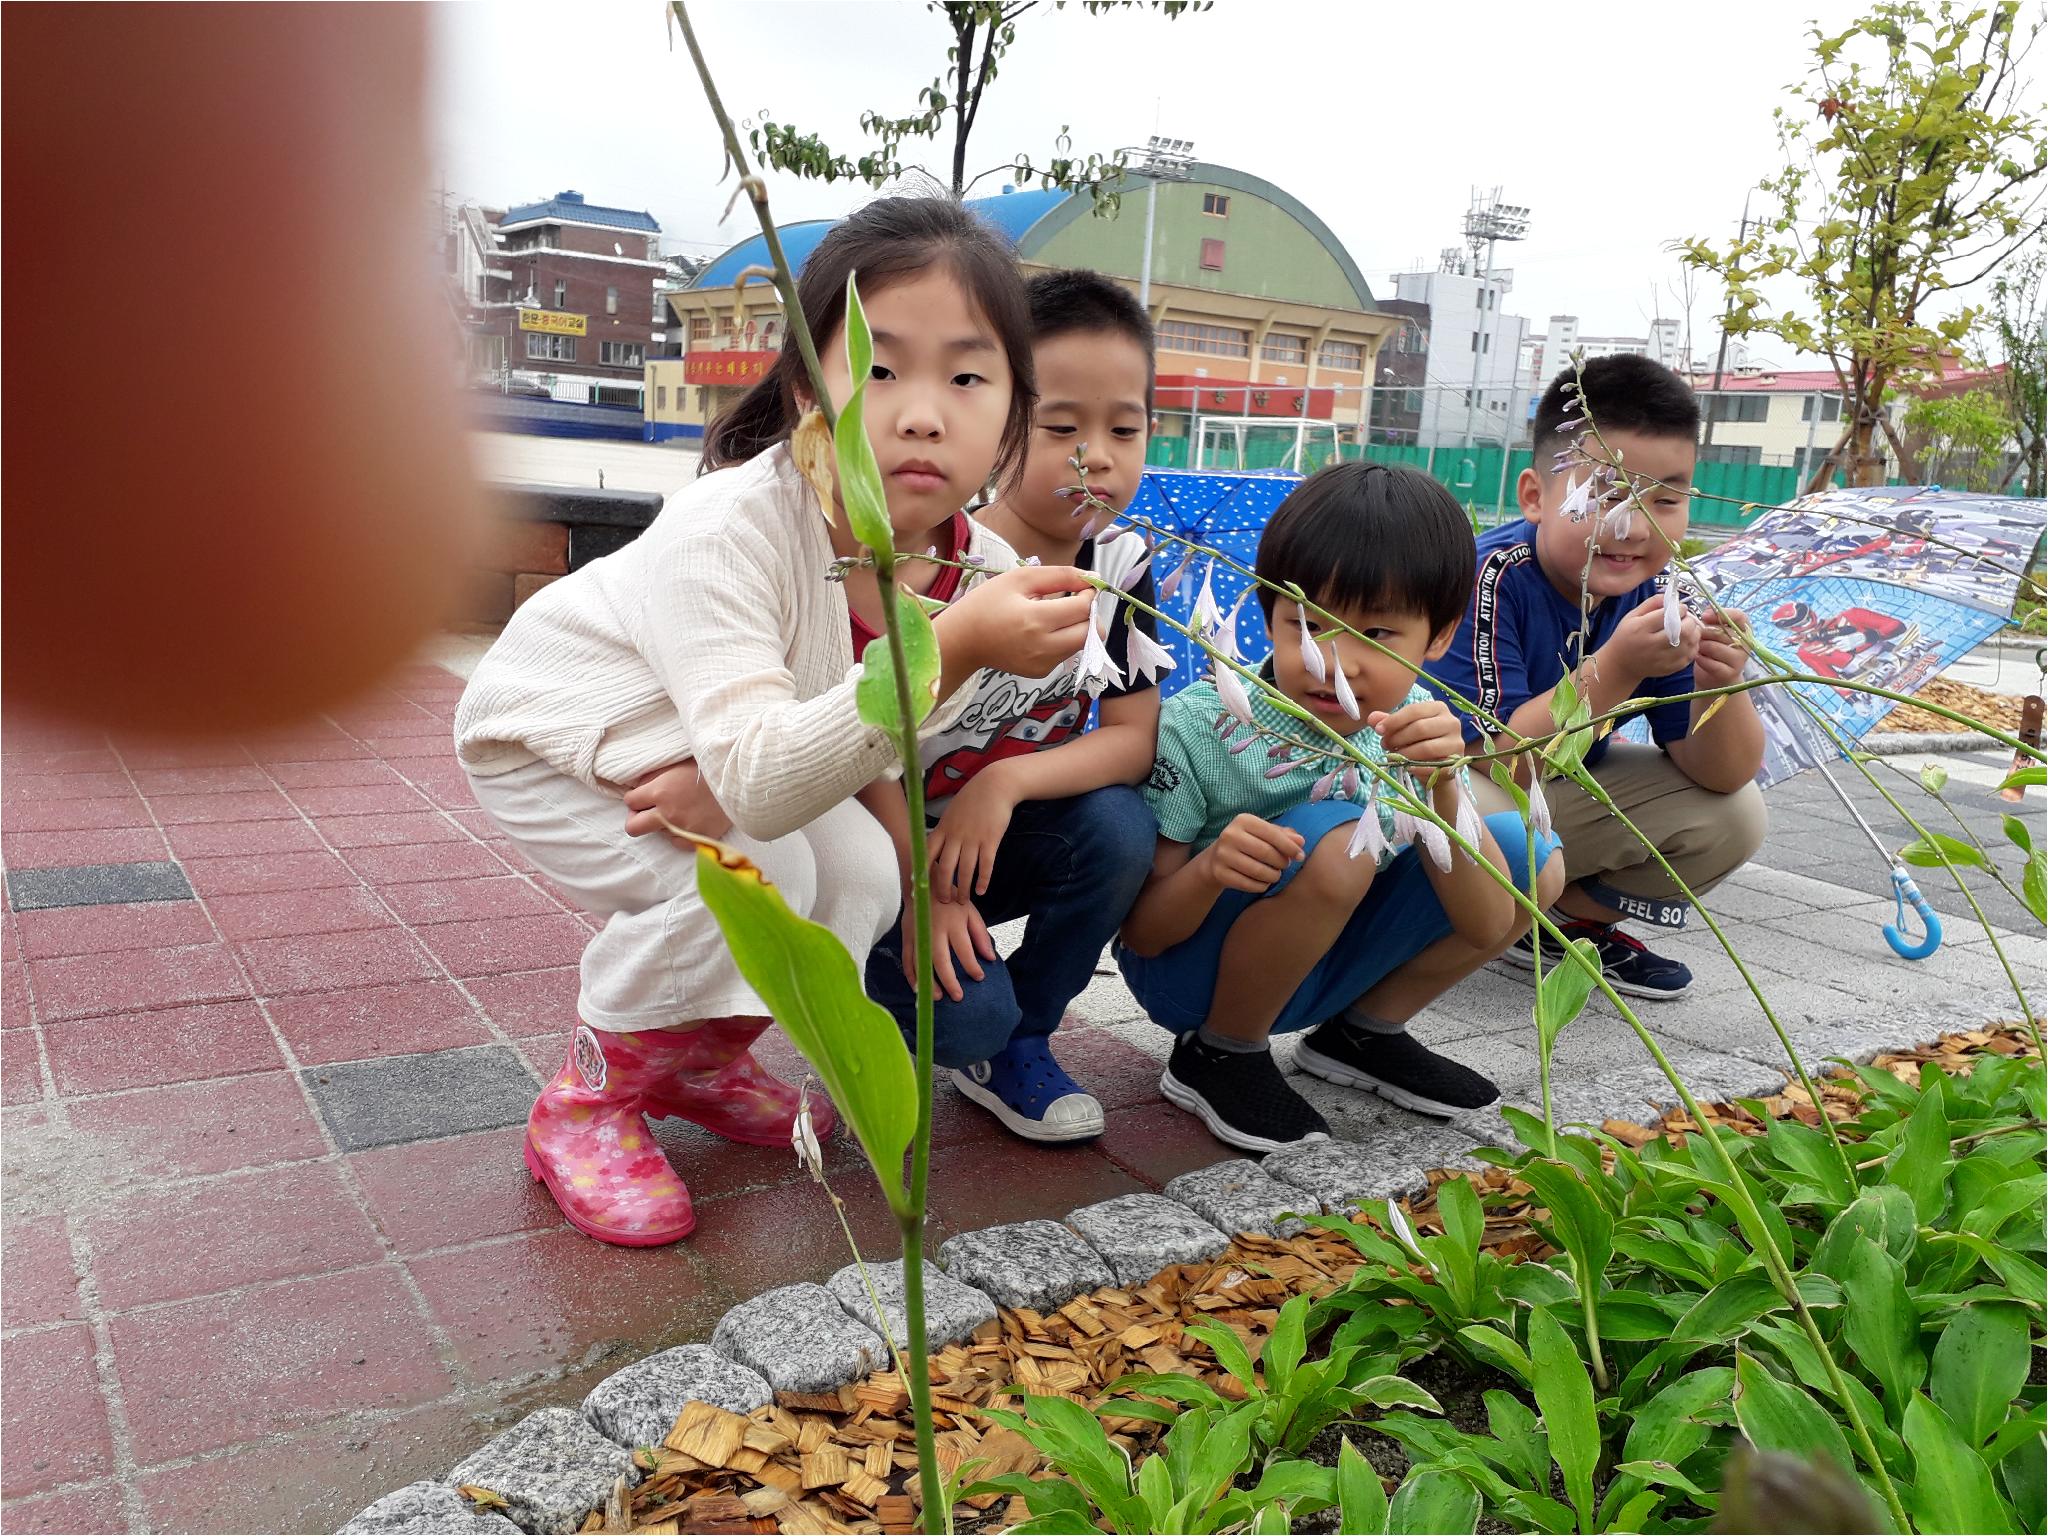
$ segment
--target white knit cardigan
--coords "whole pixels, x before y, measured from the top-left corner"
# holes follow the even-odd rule
[[[649,772],[692,758],[737,830],[764,841],[796,830],[897,766],[891,741],[858,717],[848,603],[842,586],[824,579],[833,551],[817,498],[783,445],[742,465],[705,475],[675,494],[636,541],[544,588],[522,606],[476,668],[454,722],[458,757],[474,776],[505,772],[538,758],[593,787],[616,793]],[[968,551],[994,573],[1017,563],[1010,546],[975,522]],[[947,729],[984,680],[977,672],[927,717],[920,734]]]

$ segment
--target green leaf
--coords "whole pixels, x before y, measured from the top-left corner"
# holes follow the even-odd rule
[[[1646,1483],[1662,1487],[1673,1487],[1697,1497],[1711,1497],[1710,1491],[1702,1489],[1670,1462],[1654,1460],[1624,1461],[1615,1467],[1615,1472],[1635,1477]],[[1626,1530],[1633,1528],[1623,1525],[1618,1528]]]
[[[1250,1463],[1252,1425],[1257,1413],[1256,1408],[1240,1408],[1215,1421],[1190,1463],[1183,1493],[1195,1496],[1204,1503],[1217,1498]]]
[[[1131,1531],[1144,1529],[1143,1506],[1132,1490],[1132,1466],[1126,1453],[1110,1439],[1096,1416],[1078,1403],[1058,1397],[1027,1396],[1022,1417],[1000,1410],[985,1410],[986,1415],[1019,1431],[1076,1485],[1119,1530]]]
[[[1759,1449],[1803,1457],[1824,1454],[1832,1457],[1843,1471],[1853,1473],[1855,1464],[1843,1432],[1832,1415],[1800,1386],[1779,1380],[1751,1353],[1737,1352],[1735,1405],[1737,1421],[1744,1435]]]
[[[914,725],[922,723],[935,705],[942,663],[935,632],[920,599],[898,587],[891,587],[891,599],[903,643]],[[869,725],[892,734],[901,729],[897,690],[887,634],[870,641],[863,651],[861,674],[856,684],[856,703],[860,718]]]
[[[1911,1255],[1917,1239],[1917,1222],[1911,1195],[1895,1184],[1886,1184],[1866,1190],[1830,1224],[1810,1262],[1810,1269],[1839,1279],[1849,1246],[1860,1236],[1870,1236],[1901,1260]]]
[[[1305,1318],[1314,1298],[1304,1294],[1292,1297],[1280,1308],[1261,1354],[1267,1392],[1283,1397],[1306,1349]]]
[[[1766,1147],[1782,1165],[1802,1176],[1807,1183],[1826,1196],[1831,1214],[1853,1201],[1858,1192],[1848,1168],[1823,1131],[1789,1119],[1775,1119],[1760,1115],[1766,1125],[1765,1138]]]
[[[2037,1435],[2023,1454],[2008,1455],[1998,1466],[1998,1475],[2012,1503],[2019,1528],[2025,1531],[2039,1531],[2048,1523],[2048,1443]]]
[[[1925,1087],[1907,1120],[1901,1141],[1887,1162],[1888,1177],[1911,1196],[1917,1218],[1923,1224],[1932,1224],[1946,1203],[1950,1145],[1950,1131],[1943,1094],[1937,1087]]]
[[[1909,1510],[1922,1530],[1940,1532],[2010,1532],[2016,1529],[2012,1514],[1995,1490],[1989,1468],[1942,1411],[1923,1394],[1915,1392],[1904,1410],[1903,1436],[1914,1459],[1914,1477],[1904,1496]]]
[[[1592,1384],[1585,1367],[1562,1327],[1545,1311],[1538,1309],[1530,1313],[1528,1328],[1531,1357],[1535,1371],[1532,1388],[1554,1458],[1562,1474],[1567,1496],[1586,1528],[1593,1524],[1596,1507],[1592,1479],[1601,1448]]]
[[[1572,1258],[1576,1281],[1581,1291],[1597,1294],[1612,1254],[1613,1221],[1575,1169],[1562,1163],[1534,1159],[1518,1171],[1521,1178],[1530,1185],[1550,1213],[1549,1227]]]
[[[1357,1402],[1381,1408],[1412,1406],[1440,1414],[1444,1411],[1437,1399],[1424,1388],[1396,1374],[1384,1374],[1371,1377],[1352,1390]]]
[[[2002,826],[2008,840],[2026,853],[2031,853],[2033,848],[2031,830],[2021,818],[2009,814],[2002,816]]]
[[[831,1098],[855,1132],[893,1208],[903,1206],[903,1161],[915,1130],[917,1098],[914,1070],[893,1017],[866,996],[860,971],[839,938],[828,929],[796,914],[756,866],[736,849],[708,841],[697,844],[697,885],[742,975],[792,1041],[817,1070]]]
[[[1923,764],[1919,776],[1924,789],[1930,794],[1939,795],[1946,785],[1950,776],[1946,766],[1931,761]]]
[[[1919,1340],[1918,1316],[1907,1287],[1903,1265],[1869,1238],[1860,1238],[1848,1249],[1846,1266],[1839,1278],[1849,1302],[1844,1314],[1843,1335],[1861,1363],[1883,1387],[1882,1398],[1891,1406],[1887,1417],[1896,1424],[1909,1395],[1921,1384],[1928,1367]]]
[[[1460,1313],[1469,1315],[1476,1310],[1479,1255],[1484,1228],[1484,1216],[1479,1199],[1469,1182],[1461,1177],[1449,1178],[1437,1190],[1439,1216],[1445,1229],[1443,1237],[1433,1244],[1434,1255],[1441,1260],[1437,1267],[1439,1283],[1445,1285]]]
[[[868,549],[877,553],[894,553],[894,535],[878,464],[864,426],[864,395],[873,360],[872,339],[858,291],[855,273],[848,276],[844,326],[845,352],[853,390],[841,407],[833,434],[840,495],[852,534]]]
[[[1534,1369],[1529,1357],[1518,1342],[1506,1333],[1489,1325],[1469,1325],[1458,1330],[1458,1337],[1482,1358],[1516,1378],[1526,1385],[1533,1379]]]
[[[2048,922],[2048,847],[2033,849],[2028,858],[2022,874],[2021,893],[2025,903],[2037,922]]]
[[[1439,1468],[1424,1466],[1412,1469],[1394,1495],[1388,1510],[1387,1530],[1397,1536],[1433,1536],[1437,1533],[1474,1533],[1482,1505],[1479,1493],[1460,1477]]]
[[[1592,942],[1587,939],[1574,939],[1568,947],[1584,956],[1591,966],[1590,970],[1562,955],[1556,964],[1545,971],[1537,990],[1535,1012],[1539,1049],[1547,1057],[1561,1030],[1581,1014],[1589,998],[1600,970],[1600,959]]]
[[[1986,859],[1975,846],[1944,834],[1931,832],[1898,850],[1898,857],[1918,867],[1942,867],[1945,855],[1948,864],[1960,867],[1986,868]]]
[[[1213,1323],[1190,1324],[1184,1331],[1207,1344],[1219,1363],[1252,1395],[1263,1391],[1250,1355],[1239,1336],[1230,1328]]]
[[[1489,1429],[1524,1487],[1539,1492],[1548,1489],[1551,1458],[1547,1438],[1539,1427],[1535,1413],[1517,1397],[1497,1389],[1490,1389],[1483,1394]]]
[[[1970,1447],[1981,1446],[2005,1419],[2009,1404],[2021,1393],[2032,1360],[2026,1314],[2017,1306],[1981,1303],[1965,1306],[1949,1320],[1933,1352],[1930,1383],[1933,1399]]]
[[[1388,1505],[1383,1485],[1377,1473],[1345,1436],[1341,1441],[1336,1472],[1336,1490],[1340,1514],[1339,1528],[1346,1533],[1361,1533],[1365,1536],[1380,1536],[1387,1528]]]
[[[1735,1384],[1735,1371],[1727,1366],[1716,1366],[1679,1375],[1631,1415],[1623,1452],[1631,1460],[1683,1462],[1709,1440],[1709,1426],[1697,1421],[1711,1405],[1726,1405]]]
[[[2048,767],[2038,763],[2032,763],[2012,771],[1999,785],[1999,790],[2006,790],[2048,784]]]

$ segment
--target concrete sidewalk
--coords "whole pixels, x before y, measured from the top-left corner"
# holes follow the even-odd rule
[[[697,1234],[668,1250],[606,1249],[571,1232],[520,1165],[521,1127],[539,1080],[558,1066],[573,1019],[576,959],[591,927],[530,872],[475,807],[448,743],[459,677],[421,664],[342,712],[263,740],[176,748],[23,721],[7,729],[0,796],[7,907],[0,915],[0,1214],[6,1222],[0,1365],[6,1374],[0,1517],[8,1530],[329,1530],[388,1489],[444,1470],[529,1408],[575,1401],[601,1377],[656,1348],[700,1337],[725,1309],[771,1285],[832,1273],[847,1257],[823,1195],[784,1153],[736,1147],[675,1121],[657,1130],[698,1199]],[[1877,930],[1891,916],[1882,865],[1803,781],[1774,790],[1771,845],[1711,903],[1805,1051],[1850,1053],[2017,1009],[1982,934],[1962,931],[1925,963],[1896,960]],[[1167,1039],[1106,974],[1078,1001],[1057,1048],[1108,1109],[1108,1132],[1091,1146],[1053,1151],[1018,1143],[946,1088],[938,1101],[931,1238],[1146,1190],[1231,1154],[1155,1090]],[[1756,1091],[1783,1059],[1761,1011],[1705,934],[1673,940],[1701,976],[1693,996],[1645,1012],[1703,1094]],[[1486,973],[1421,1020],[1417,1032],[1533,1101],[1536,1071],[1526,979]],[[1559,1108],[1569,1114],[1622,1113],[1656,1095],[1642,1045],[1598,1002],[1559,1044]],[[1411,1163],[1454,1152],[1458,1135],[1372,1099],[1306,1082],[1341,1134]],[[887,1256],[895,1235],[852,1142],[842,1134],[828,1154],[865,1253]],[[1994,761],[1949,759],[1970,822],[1995,837]],[[2040,982],[2041,943],[2011,900],[1994,892],[2014,963]],[[778,1040],[770,1065],[802,1071]]]

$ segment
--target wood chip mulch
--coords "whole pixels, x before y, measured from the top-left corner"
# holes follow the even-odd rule
[[[1243,1395],[1186,1325],[1203,1319],[1229,1326],[1256,1357],[1282,1303],[1297,1293],[1324,1294],[1342,1284],[1361,1263],[1355,1248],[1340,1238],[1313,1230],[1286,1240],[1245,1233],[1213,1263],[1169,1268],[1143,1287],[1099,1289],[1050,1314],[1008,1308],[969,1339],[931,1358],[939,1462],[950,1475],[970,1461],[983,1464],[963,1480],[1042,1468],[1037,1453],[1021,1436],[980,1416],[982,1406],[1019,1407],[1021,1394],[1061,1395],[1093,1408],[1113,1380],[1133,1371],[1193,1373],[1230,1397]],[[844,1532],[911,1532],[919,1527],[920,1492],[908,1391],[892,1370],[823,1394],[780,1394],[775,1404],[744,1417],[701,1403],[688,1404],[661,1448],[641,1453],[646,1477],[635,1489],[617,1488],[608,1510],[591,1514],[583,1531],[827,1536]],[[1441,1232],[1433,1191],[1447,1177],[1466,1177],[1495,1199],[1486,1209],[1486,1244],[1494,1252],[1523,1258],[1548,1256],[1527,1187],[1499,1168],[1472,1174],[1431,1174],[1431,1194],[1410,1204],[1416,1226]],[[1879,1055],[1875,1065],[1912,1084],[1930,1061],[1959,1076],[1982,1054],[2032,1054],[2032,1040],[2014,1026],[1947,1034],[1934,1043]],[[1796,1085],[1748,1103],[1772,1118],[1847,1120],[1860,1111],[1864,1091],[1852,1076],[1820,1078],[1818,1105]],[[1021,1500],[981,1494],[955,1508],[957,1530],[1005,1528],[1027,1517]],[[1629,1146],[1698,1129],[1681,1110],[1648,1125],[1609,1119],[1602,1129]],[[1135,1458],[1163,1431],[1148,1421],[1110,1416],[1104,1426]],[[1754,1133],[1765,1123],[1750,1106],[1703,1105],[1711,1121]]]
[[[1917,691],[1915,695],[2010,733],[2019,732],[2024,698],[2020,695],[1995,693],[1953,680],[1936,678]],[[1880,722],[1881,730],[1923,734],[1950,734],[1965,729],[1951,720],[1908,705],[1899,705]]]

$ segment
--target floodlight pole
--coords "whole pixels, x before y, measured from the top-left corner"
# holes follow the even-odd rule
[[[1528,225],[1528,210],[1524,207],[1502,205],[1497,186],[1482,205],[1476,197],[1464,220],[1464,232],[1476,261],[1479,242],[1484,240],[1486,251],[1485,273],[1480,290],[1481,297],[1491,292],[1495,273],[1495,250],[1497,241],[1524,239]],[[1482,358],[1490,357],[1491,340],[1497,339],[1499,305],[1496,298],[1493,313],[1495,322],[1490,332],[1481,309],[1464,414],[1460,453],[1470,450],[1472,442],[1472,396],[1480,393],[1479,381]]]
[[[1154,135],[1143,150],[1132,149],[1125,152],[1142,156],[1141,170],[1148,180],[1141,277],[1138,296],[1140,307],[1150,314],[1149,306],[1158,184],[1162,180],[1184,180],[1189,178],[1193,162],[1193,142]]]

